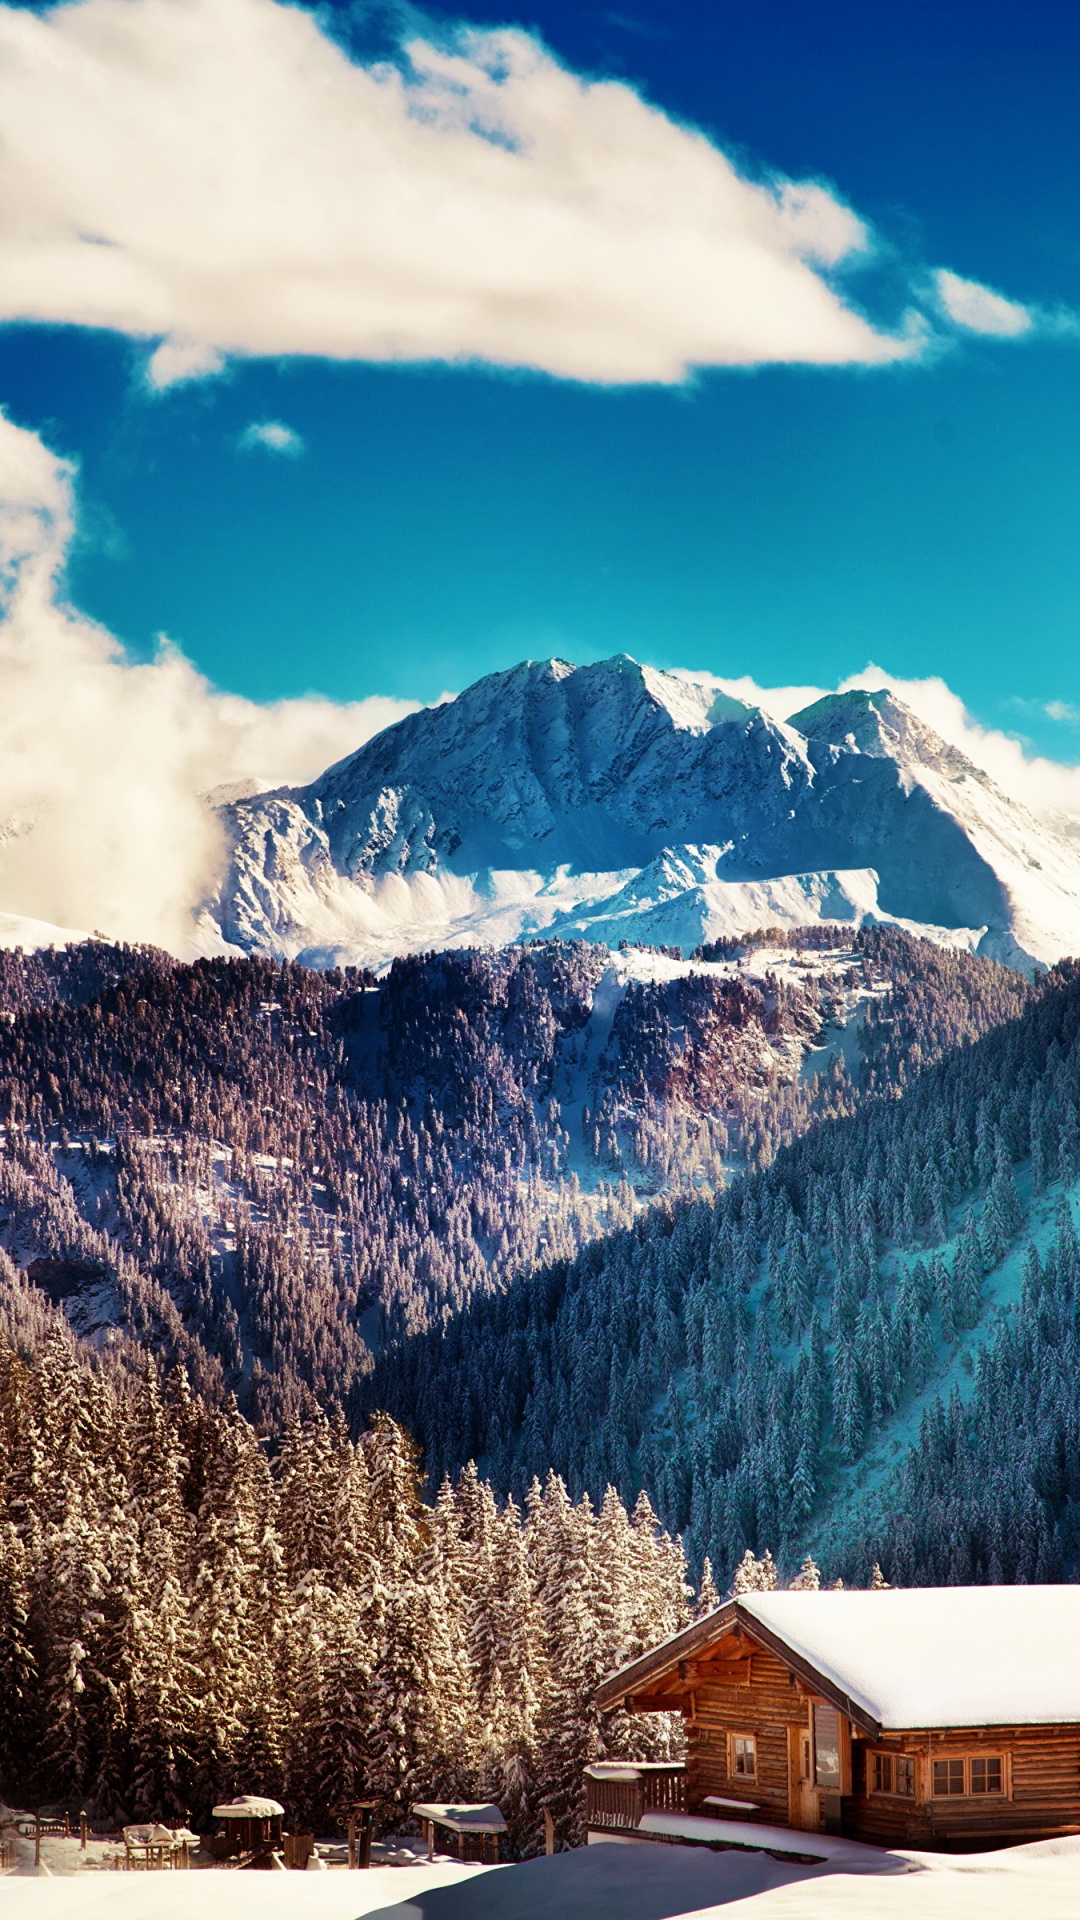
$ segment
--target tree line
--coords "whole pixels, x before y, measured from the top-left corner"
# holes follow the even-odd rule
[[[578,1835],[583,1765],[613,1751],[663,1759],[679,1752],[680,1727],[667,1716],[598,1718],[590,1697],[601,1676],[686,1623],[692,1598],[681,1548],[659,1525],[644,1495],[629,1514],[617,1496],[572,1502],[557,1475],[529,1488],[523,1507],[496,1498],[471,1465],[426,1501],[418,1451],[403,1428],[382,1414],[354,1441],[340,1416],[315,1409],[290,1422],[273,1451],[234,1407],[214,1409],[192,1393],[182,1368],[162,1380],[150,1355],[138,1370],[83,1355],[57,1320],[36,1327],[19,1281],[3,1288],[8,1326],[0,1357],[0,1789],[10,1804],[54,1803],[110,1820],[186,1816],[208,1828],[212,1805],[241,1791],[280,1796],[294,1824],[333,1831],[355,1797],[377,1798],[381,1825],[399,1825],[414,1798],[498,1800],[519,1852],[540,1844],[545,1802],[565,1839]]]

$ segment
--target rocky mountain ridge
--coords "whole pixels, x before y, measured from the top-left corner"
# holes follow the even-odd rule
[[[886,920],[1022,967],[1080,950],[1080,851],[1029,813],[889,693],[857,690],[824,698],[784,723],[702,681],[649,668],[623,655],[582,668],[557,660],[530,662],[479,681],[452,702],[420,711],[383,732],[308,786],[235,800],[221,808],[229,845],[228,865],[208,915],[213,934],[230,949],[323,964],[382,965],[399,953],[536,936],[655,942],[683,947],[766,923]]]

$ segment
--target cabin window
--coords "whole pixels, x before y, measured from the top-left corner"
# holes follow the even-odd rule
[[[837,1709],[816,1703],[813,1710],[814,1732],[815,1785],[836,1792],[843,1790],[840,1719]]]
[[[914,1798],[914,1761],[912,1756],[878,1752],[871,1754],[872,1770],[872,1791],[884,1795]]]
[[[962,1758],[952,1758],[933,1761],[933,1792],[935,1797],[965,1796],[965,1764]]]
[[[972,1795],[983,1794],[999,1794],[1003,1791],[1002,1762],[999,1756],[973,1757],[970,1762],[970,1788]]]
[[[743,1779],[756,1779],[756,1741],[753,1736],[734,1734],[731,1738],[731,1774],[735,1777]]]
[[[961,1797],[1004,1794],[1004,1773],[1002,1757],[998,1755],[980,1756],[951,1757],[933,1760],[932,1777],[934,1797]]]

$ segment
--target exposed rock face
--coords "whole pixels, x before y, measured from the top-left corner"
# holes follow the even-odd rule
[[[397,952],[487,940],[498,943],[546,930],[605,940],[646,940],[683,945],[771,920],[892,918],[1021,964],[1080,949],[1080,852],[1050,832],[888,693],[853,692],[825,698],[784,724],[711,688],[619,657],[583,668],[548,659],[484,678],[451,703],[411,715],[307,786],[241,800],[222,809],[231,842],[230,864],[211,914],[225,941],[237,948],[311,960],[381,962]]]

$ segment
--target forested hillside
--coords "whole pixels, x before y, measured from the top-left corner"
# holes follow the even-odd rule
[[[644,1497],[629,1516],[615,1496],[572,1504],[557,1478],[530,1489],[523,1513],[467,1471],[425,1505],[415,1448],[400,1427],[381,1415],[354,1444],[341,1420],[316,1412],[288,1425],[273,1459],[236,1409],[207,1407],[176,1368],[161,1385],[152,1359],[134,1376],[112,1361],[90,1365],[55,1311],[0,1265],[0,1720],[0,1797],[19,1804],[55,1803],[105,1819],[186,1816],[206,1826],[212,1805],[245,1790],[282,1796],[294,1824],[340,1829],[343,1808],[360,1794],[379,1800],[381,1825],[399,1822],[415,1797],[500,1801],[517,1851],[535,1848],[542,1834],[540,1802],[549,1802],[563,1838],[577,1837],[582,1766],[627,1741],[623,1716],[600,1723],[590,1697],[602,1674],[686,1622],[690,1597],[681,1549],[660,1530]],[[634,1749],[661,1759],[676,1753],[681,1725],[652,1715],[633,1729]]]
[[[715,1595],[706,1553],[727,1578],[748,1549],[775,1554],[788,1577],[811,1545],[829,1574],[865,1582],[876,1558],[892,1580],[1052,1578],[1076,1558],[1080,1254],[1065,1199],[1080,1175],[1080,970],[1063,967],[1035,986],[1000,967],[880,929],[795,940],[768,934],[688,963],[660,950],[615,954],[560,944],[400,961],[383,981],[252,961],[180,966],[160,954],[93,947],[0,963],[0,1789],[120,1812],[204,1812],[224,1794],[260,1786],[321,1825],[355,1792],[376,1794],[388,1821],[417,1793],[498,1798],[520,1849],[535,1845],[542,1799],[572,1835],[584,1762],[626,1743],[667,1753],[677,1733],[663,1721],[601,1728],[588,1702],[599,1676],[688,1619],[687,1551],[706,1606]]]
[[[818,1118],[846,1114],[917,1046],[924,1060],[983,1032],[1027,1003],[1033,989],[1007,969],[881,928],[850,935],[837,928],[827,942],[816,929],[804,947],[775,936],[695,964],[649,949],[614,955],[583,942],[399,960],[384,980],[253,960],[181,966],[158,954],[91,946],[56,955],[6,956],[0,966],[0,1243],[84,1335],[100,1342],[113,1329],[188,1368],[194,1387],[214,1399],[232,1389],[249,1416],[273,1429],[312,1392],[358,1414],[374,1352],[406,1342],[631,1223],[665,1194],[713,1190],[742,1166],[762,1166]]]
[[[1021,1014],[908,1080],[902,1099],[889,1062],[926,1046],[927,977],[901,977],[870,1029],[869,1085],[878,1090],[853,1118],[819,1125],[715,1200],[664,1203],[570,1261],[551,1262],[504,1295],[481,1300],[444,1328],[386,1349],[364,1389],[372,1404],[407,1410],[436,1473],[474,1455],[499,1487],[518,1489],[551,1464],[577,1489],[648,1486],[667,1525],[682,1530],[690,1550],[728,1566],[747,1543],[791,1565],[809,1543],[846,1576],[864,1580],[875,1558],[895,1583],[1053,1579],[1077,1564],[1080,1484],[1080,1262],[1073,1214],[1080,1163],[1080,969],[1071,963],[1053,971]]]

